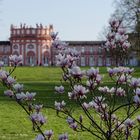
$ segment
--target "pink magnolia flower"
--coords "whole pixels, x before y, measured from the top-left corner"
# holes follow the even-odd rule
[[[134,101],[136,104],[136,105],[140,106],[140,97],[137,95],[134,96]]]
[[[68,140],[68,134],[66,133],[59,135],[59,140]]]
[[[137,94],[140,98],[140,88],[137,88],[136,91],[136,96]]]
[[[44,140],[46,139],[42,136],[44,135],[39,134],[39,136],[38,134],[35,140]]]
[[[21,93],[17,93],[16,96],[17,99],[20,100],[24,100],[28,97],[22,92]]]
[[[74,89],[72,92],[68,92],[68,95],[70,99],[84,98],[87,97],[85,96],[88,91],[89,93],[89,90],[88,90],[84,87],[81,85],[76,85],[75,84]]]
[[[74,123],[74,119],[68,116],[66,120],[69,125],[73,123]]]
[[[92,67],[88,70],[87,70],[86,74],[88,78],[89,77],[91,79],[96,78],[99,73],[99,68],[96,69]]]
[[[120,24],[120,20],[113,18],[111,20],[110,18],[109,24],[112,26],[110,27],[117,28],[118,28]]]
[[[55,106],[56,110],[60,110],[65,107],[66,103],[64,101],[60,102],[55,101]]]
[[[134,121],[129,118],[124,122],[124,124],[125,126],[131,128],[133,127],[134,123]]]
[[[16,92],[21,92],[23,89],[23,84],[21,84],[17,83],[13,85],[13,89],[14,88]]]
[[[36,123],[40,123],[42,125],[47,122],[46,121],[45,117],[41,114],[43,113],[35,113],[30,116],[30,117],[33,123],[36,122]]]
[[[34,96],[37,94],[34,92],[30,92],[32,93],[26,92],[26,100],[30,101],[34,99]]]
[[[119,96],[125,96],[125,90],[120,87],[121,88],[117,88],[116,95]]]
[[[86,109],[87,109],[91,106],[85,102],[81,105]]]
[[[35,105],[34,107],[37,113],[39,113],[43,106],[44,105]]]
[[[10,55],[9,58],[12,64],[17,65],[21,63],[23,58],[22,59],[22,55],[16,56],[18,55]]]
[[[97,83],[92,80],[88,80],[86,83],[86,85],[90,90],[94,89],[97,85]]]
[[[61,84],[61,86],[57,87],[59,86],[55,86],[55,90],[56,92],[61,94],[64,93],[64,88]]]
[[[48,140],[50,140],[50,138],[51,138],[53,134],[53,130],[46,130],[44,133],[44,135],[48,137]]]
[[[4,90],[4,95],[11,97],[14,95],[13,91],[11,90],[6,90],[5,92]]]
[[[8,75],[8,73],[6,71],[2,70],[0,70],[0,79],[5,80],[7,79]]]
[[[15,79],[10,76],[8,76],[7,80],[7,84],[11,85],[15,83],[17,81]]]
[[[136,79],[138,78],[132,78],[130,82],[130,86],[134,87],[135,88],[140,87],[140,78]]]
[[[70,128],[72,128],[75,132],[77,130],[78,126],[76,122],[70,124]]]
[[[76,66],[75,66],[70,69],[69,70],[70,75],[74,77],[75,78],[81,78],[85,73],[85,71],[81,71],[80,67]]]

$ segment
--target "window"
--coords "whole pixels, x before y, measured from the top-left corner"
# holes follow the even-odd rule
[[[103,57],[99,56],[98,61],[98,66],[102,66],[102,58]]]
[[[102,48],[100,46],[98,49],[99,54],[100,53],[102,53]]]
[[[17,34],[19,35],[20,34],[20,30],[17,30]]]
[[[25,31],[27,32],[25,33],[30,34],[30,30],[29,29]]]
[[[85,57],[83,55],[81,58],[81,66],[85,66]]]
[[[32,29],[32,34],[35,34],[35,29]]]
[[[110,58],[111,57],[107,57],[106,60],[106,66],[110,66],[111,65]]]
[[[83,47],[82,46],[81,52],[84,53],[85,52],[85,48]]]
[[[21,34],[24,34],[24,30],[21,30]]]
[[[89,63],[90,66],[94,66],[95,64],[94,65],[95,61],[94,63],[94,57],[92,56],[90,56]]]
[[[94,47],[90,47],[90,52],[93,53],[94,51]]]

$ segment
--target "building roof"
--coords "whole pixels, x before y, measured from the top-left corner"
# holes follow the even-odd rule
[[[105,43],[105,41],[64,41],[70,45],[100,45]]]
[[[0,45],[10,45],[10,41],[0,41]]]

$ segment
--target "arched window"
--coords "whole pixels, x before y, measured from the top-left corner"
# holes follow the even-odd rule
[[[14,49],[18,49],[18,45],[14,45],[13,48]]]
[[[33,49],[34,47],[34,45],[30,44],[28,45],[28,49]]]
[[[33,51],[29,51],[27,54],[27,65],[35,66],[34,65],[36,64],[35,57],[35,53]]]
[[[43,54],[42,60],[43,64],[43,65],[48,66],[49,62],[49,52],[45,51]]]

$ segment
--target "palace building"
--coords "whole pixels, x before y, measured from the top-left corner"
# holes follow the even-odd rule
[[[29,66],[38,66],[36,65],[43,66],[50,66],[55,65],[55,56],[58,52],[53,48],[51,47],[52,41],[53,41],[50,35],[53,31],[54,33],[53,25],[45,26],[45,27],[41,24],[36,24],[36,27],[28,26],[26,24],[22,24],[18,27],[13,25],[11,25],[10,34],[10,41],[0,41],[0,61],[3,61],[5,65],[9,65],[9,55],[14,54],[23,56],[23,60],[22,65]],[[108,55],[103,48],[105,41],[66,41],[69,45],[67,46],[81,52],[80,60],[78,61],[78,65],[81,66],[109,66],[113,64],[113,61],[108,52]],[[133,66],[139,65],[138,64],[138,62],[136,58],[135,53],[132,53],[130,57],[129,64]]]

